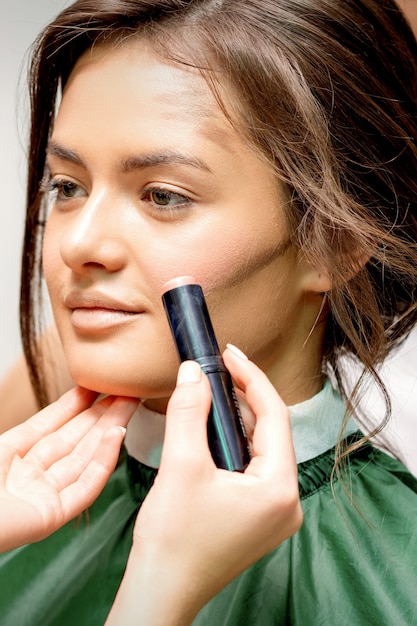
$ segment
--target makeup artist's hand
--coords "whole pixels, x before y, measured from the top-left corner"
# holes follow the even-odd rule
[[[134,540],[125,576],[106,625],[110,626],[138,624],[173,626],[190,624],[198,611],[218,592],[245,569],[298,530],[302,522],[302,513],[299,498],[296,464],[287,409],[265,375],[251,362],[228,348],[224,354],[224,360],[236,383],[243,392],[256,420],[253,436],[253,457],[244,474],[217,469],[212,461],[207,442],[206,424],[210,401],[209,383],[196,363],[190,362],[181,365],[176,389],[169,403],[165,438],[160,469],[157,478],[140,511],[134,530]]]
[[[87,508],[99,494],[116,465],[126,426],[138,404],[136,400],[125,398],[106,398],[91,406],[98,394],[76,386],[57,401],[38,413],[30,419],[0,436],[0,552],[23,544],[40,540],[53,532]]]

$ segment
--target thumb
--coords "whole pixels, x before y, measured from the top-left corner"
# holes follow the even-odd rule
[[[180,366],[177,379],[177,384],[168,404],[166,420],[165,434],[161,462],[161,469],[168,464],[173,463],[180,466],[206,462],[208,457],[212,463],[207,440],[207,419],[211,403],[211,392],[208,380],[202,371],[199,364],[194,361],[185,361]]]

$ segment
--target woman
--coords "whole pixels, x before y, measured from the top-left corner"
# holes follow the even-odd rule
[[[40,257],[70,374],[77,383],[101,393],[139,397],[143,402],[126,431],[127,455],[90,511],[90,521],[76,529],[67,526],[44,542],[8,555],[0,565],[10,581],[1,610],[11,624],[22,621],[22,606],[31,608],[26,623],[104,623],[122,576],[133,536],[133,546],[124,582],[109,620],[117,620],[127,604],[130,617],[140,623],[205,624],[412,623],[416,616],[414,565],[417,548],[413,523],[417,485],[401,464],[361,441],[356,406],[366,375],[377,378],[375,367],[415,324],[416,248],[416,42],[393,1],[202,1],[162,0],[158,2],[77,2],[59,15],[39,38],[31,73],[33,116],[22,293],[22,330],[33,383],[41,404],[48,400],[38,347]],[[221,345],[231,342],[243,348],[250,362],[228,349],[223,356],[256,419],[252,462],[242,476],[216,470],[210,458],[200,415],[208,410],[208,388],[195,365],[186,365],[184,384],[190,422],[200,425],[189,446],[169,416],[160,471],[135,523],[138,509],[155,479],[164,429],[164,413],[176,381],[177,359],[159,297],[167,279],[192,273],[203,286]],[[301,523],[292,450],[284,422],[281,444],[268,416],[283,412],[261,369],[290,408],[304,524],[290,540]],[[346,397],[340,356],[351,355],[365,368],[353,397]]]

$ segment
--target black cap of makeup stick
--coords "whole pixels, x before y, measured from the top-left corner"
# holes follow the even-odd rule
[[[171,280],[164,286],[163,301],[177,349],[180,361],[191,360],[198,360],[205,357],[220,356],[219,346],[216,339],[206,303],[201,286],[195,283],[193,278],[189,276]]]

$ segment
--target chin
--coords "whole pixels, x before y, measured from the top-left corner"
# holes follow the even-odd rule
[[[171,385],[167,385],[165,380],[163,385],[160,380],[155,380],[148,378],[135,381],[117,378],[114,374],[107,376],[98,377],[96,371],[92,377],[91,372],[81,372],[79,371],[70,373],[75,383],[83,387],[104,395],[123,396],[145,399],[167,398],[171,395],[175,385],[175,380]]]

